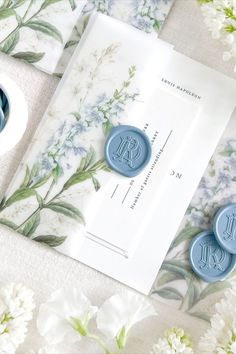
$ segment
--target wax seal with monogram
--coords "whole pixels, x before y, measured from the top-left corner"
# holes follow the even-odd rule
[[[213,228],[217,241],[223,249],[233,254],[236,254],[236,203],[231,203],[219,209],[219,210],[216,214],[213,221]]]
[[[112,129],[106,141],[105,146],[105,157],[106,161],[110,168],[124,176],[129,177],[134,177],[141,173],[148,163],[150,159],[151,155],[151,144],[148,137],[143,131],[133,126],[125,125],[121,125]]]
[[[16,83],[10,78],[4,74],[0,72],[0,156],[7,152],[17,144],[22,137],[26,129],[27,124],[28,114],[27,104],[23,93]]]
[[[190,247],[190,260],[192,267],[193,271],[206,282],[213,282],[223,280],[234,270],[236,263],[236,256],[228,252],[220,246],[216,240],[215,236],[213,231],[209,230],[199,233],[193,240]]]

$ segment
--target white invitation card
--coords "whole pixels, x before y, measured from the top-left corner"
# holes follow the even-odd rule
[[[181,157],[173,162],[166,174],[166,186],[164,190],[163,197],[153,212],[140,240],[132,257],[126,258],[117,252],[112,251],[88,238],[83,244],[76,256],[79,260],[92,267],[145,294],[149,293],[168,250],[177,232],[185,212],[219,140],[225,129],[235,107],[236,97],[236,82],[229,78],[181,54],[174,52],[170,64],[157,79],[164,89],[168,89],[170,93],[176,94],[180,97],[201,106],[194,128],[189,134],[183,145]],[[149,198],[151,204],[154,198]],[[113,229],[110,225],[112,235]]]
[[[86,225],[87,237],[97,242],[126,257],[131,257],[137,246],[141,238],[145,236],[146,228],[152,216],[156,211],[157,206],[165,196],[165,191],[168,186],[166,177],[174,163],[174,161],[182,155],[182,148],[186,139],[194,128],[197,120],[200,109],[200,104],[189,101],[158,86],[152,95],[145,103],[146,106],[143,112],[138,111],[133,113],[135,118],[135,125],[144,130],[152,143],[152,156],[149,164],[141,174],[134,178],[119,178],[114,172],[108,183],[93,197],[89,210],[89,214]]]

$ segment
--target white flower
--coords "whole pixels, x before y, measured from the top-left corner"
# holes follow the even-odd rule
[[[188,337],[185,333],[183,329],[179,328],[172,328],[172,329],[166,332],[164,338],[159,338],[157,343],[153,346],[153,349],[152,354],[193,354],[193,352],[191,344]]]
[[[219,354],[236,354],[236,294],[235,290],[231,289],[227,289],[224,297],[220,302],[215,305],[216,312],[211,319],[211,327],[206,333],[200,340],[199,347],[201,354],[210,354],[214,353]]]
[[[33,292],[20,284],[16,284],[12,283],[4,286],[0,289],[0,350],[1,354],[13,354],[16,350],[19,345],[24,341],[27,331],[28,322],[32,319],[32,312],[35,306],[33,299]]]
[[[224,61],[232,59],[236,59],[236,55],[235,51],[236,47],[235,45],[236,39],[236,0],[211,0],[213,1],[202,0],[203,3],[201,7],[204,18],[204,20],[214,39],[220,39],[222,43],[228,47],[227,50],[223,54],[223,59]]]
[[[53,346],[44,346],[46,347],[39,348],[37,351],[31,350],[27,353],[24,354],[58,354],[58,350]]]
[[[86,335],[89,322],[96,312],[98,308],[91,306],[90,302],[85,295],[75,288],[70,289],[61,289],[54,292],[46,303],[40,306],[37,322],[38,329],[41,335],[44,336],[49,344],[56,344],[65,340],[71,343],[79,341],[81,337]]]
[[[150,316],[155,316],[156,312],[154,308],[146,299],[146,298],[136,294],[130,293],[119,295],[117,294],[106,300],[99,310],[97,314],[97,325],[99,330],[112,338],[116,338],[117,343],[120,349],[124,348],[127,338],[129,332],[133,325],[138,322]]]

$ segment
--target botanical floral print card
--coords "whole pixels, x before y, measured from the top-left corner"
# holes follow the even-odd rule
[[[21,59],[34,65],[38,68],[49,73],[53,73],[62,76],[88,22],[88,17],[94,10],[118,19],[131,25],[147,33],[157,34],[160,30],[174,0],[0,0],[0,50],[5,53],[14,57]]]
[[[225,289],[233,286],[236,282],[236,272],[234,271],[226,280],[214,283],[207,284],[194,275],[190,267],[188,259],[188,248],[192,238],[200,232],[211,228],[212,219],[217,210],[221,207],[229,203],[236,202],[236,132],[236,112],[235,112],[209,164],[194,196],[188,208],[177,235],[170,248],[153,287],[152,291],[153,297],[172,305],[191,315],[208,321],[214,310],[214,305],[221,297]]]
[[[152,214],[152,204],[160,197],[159,193],[150,197],[149,203],[142,203],[142,199],[145,193],[146,181],[144,181],[140,209],[143,204],[143,215],[139,216],[137,223],[141,226],[146,210],[150,210],[150,218],[132,256],[126,258],[117,252],[113,252],[107,247],[100,245],[87,237],[77,254],[80,261],[132,287],[145,294],[149,294],[158,272],[162,265],[162,269],[153,289],[153,296],[176,306],[182,305],[183,310],[188,311],[188,305],[191,314],[196,314],[199,309],[191,307],[195,300],[201,306],[206,304],[199,300],[204,299],[213,291],[220,288],[221,284],[209,285],[204,292],[206,284],[198,279],[190,269],[187,255],[188,251],[189,238],[194,236],[200,229],[193,224],[184,223],[185,230],[175,239],[170,252],[166,255],[175,236],[188,206],[208,163],[233,112],[236,100],[236,82],[229,78],[185,56],[173,51],[172,57],[168,65],[163,71],[161,75],[157,75],[156,82],[171,95],[175,95],[192,103],[200,105],[200,109],[193,130],[189,131],[188,136],[183,144],[182,151],[180,157],[171,162],[171,167],[166,169],[164,192]],[[225,149],[219,150],[225,160],[221,183],[218,187],[219,174],[216,161],[210,169],[210,174],[215,175],[212,180],[214,187],[210,192],[210,186],[200,192],[200,197],[205,191],[212,194],[217,188],[221,191],[227,180],[234,187],[226,164],[229,159],[233,167],[234,147],[234,141],[232,137],[227,143]],[[197,210],[197,203],[192,211],[192,215],[205,215],[204,204],[204,198],[199,206],[201,210]],[[100,215],[106,210],[107,203],[103,203]],[[128,233],[135,238],[138,233],[133,233],[132,226]],[[200,217],[198,226],[205,225],[204,219]],[[122,224],[123,219],[117,212],[117,219]],[[171,97],[166,101],[166,105],[170,105]],[[109,213],[105,220],[111,220]],[[176,151],[181,147],[177,143]],[[234,135],[235,129],[230,131]],[[110,224],[111,234],[113,229]],[[158,108],[155,109],[158,115]]]
[[[92,18],[61,82],[14,180],[0,206],[0,223],[5,225],[35,241],[45,243],[76,259],[76,255],[84,238],[84,226],[86,222],[86,216],[92,206],[92,196],[105,184],[112,174],[104,160],[104,146],[107,135],[113,126],[132,121],[135,126],[135,117],[131,114],[137,104],[143,110],[143,105],[155,84],[155,75],[167,65],[172,53],[172,46],[159,40],[155,39],[140,31],[121,22],[103,15],[94,15]]]
[[[90,13],[95,10],[102,13],[118,19],[131,25],[145,32],[150,33],[157,34],[160,30],[164,22],[173,3],[173,0],[88,0],[83,10],[83,14]]]
[[[5,53],[33,64],[40,69],[49,73],[53,73],[61,56],[65,46],[71,35],[74,27],[80,16],[86,0],[0,0],[0,50]]]
[[[64,72],[69,60],[79,41],[88,21],[89,15],[94,11],[96,11],[115,18],[156,37],[160,31],[169,12],[174,1],[175,0],[87,0],[86,5],[84,6],[82,15],[75,27],[72,36],[65,45],[65,49],[58,65],[55,71],[58,76],[62,76],[63,72]]]

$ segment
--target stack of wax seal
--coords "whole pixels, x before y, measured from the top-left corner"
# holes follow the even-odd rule
[[[0,156],[4,154],[11,149],[19,142],[23,135],[26,129],[28,117],[28,113],[27,104],[23,93],[16,83],[14,81],[4,74],[0,73]]]
[[[0,89],[0,132],[2,131],[6,124],[8,118],[9,112],[9,105],[7,97],[2,89]]]
[[[231,203],[219,209],[213,220],[212,230],[204,231],[197,235],[193,240],[190,246],[190,250],[189,252],[192,268],[195,273],[206,282],[214,282],[223,280],[235,269],[236,263],[236,203]]]

